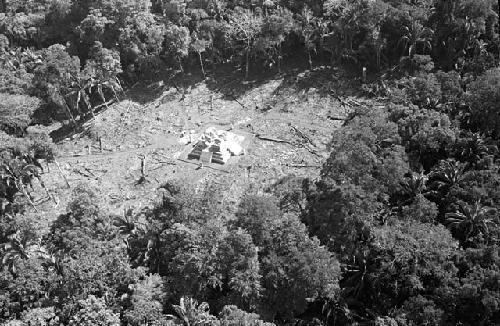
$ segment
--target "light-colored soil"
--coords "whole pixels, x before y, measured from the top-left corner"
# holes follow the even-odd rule
[[[341,98],[350,100],[342,92],[340,77],[331,74],[322,79],[316,78],[304,87],[304,79],[310,77],[304,73],[298,76],[277,79],[241,86],[248,89],[232,95],[209,87],[209,82],[200,82],[191,86],[183,92],[160,84],[136,87],[127,93],[127,98],[110,106],[93,120],[85,132],[64,140],[57,145],[61,154],[58,159],[62,172],[66,176],[71,188],[67,187],[62,175],[54,163],[50,164],[50,172],[43,174],[43,180],[58,202],[57,207],[53,202],[44,200],[47,196],[41,189],[36,191],[40,220],[46,223],[65,211],[72,189],[80,182],[88,183],[98,190],[105,208],[114,213],[120,214],[129,207],[139,208],[149,205],[155,200],[158,186],[168,180],[177,178],[189,183],[217,182],[226,191],[224,195],[227,200],[236,202],[252,183],[262,188],[289,174],[316,177],[322,164],[328,156],[327,145],[331,138],[331,132],[343,122],[328,117],[345,117],[350,109],[330,94],[340,94]],[[209,126],[244,133],[247,137],[246,155],[231,160],[226,166],[211,165],[200,169],[196,160],[192,163],[179,160],[185,159],[186,147],[178,142],[182,131],[202,132]],[[139,184],[141,174],[141,159],[146,156],[147,179]],[[285,140],[279,143],[258,137]],[[99,146],[98,138],[102,139],[102,152]]]

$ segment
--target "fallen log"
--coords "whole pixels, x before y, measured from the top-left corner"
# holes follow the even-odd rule
[[[65,175],[62,170],[58,162],[59,161],[54,160],[54,162],[56,165],[60,173],[65,181],[66,184],[68,188],[71,188],[66,176]]]
[[[257,138],[262,140],[273,141],[271,142],[286,143],[291,144],[291,142],[286,140],[281,139],[270,136],[264,135],[256,135]]]
[[[299,136],[305,140],[311,145],[314,147],[316,147],[316,145],[312,140],[312,139],[305,134],[299,129],[296,127],[292,125],[291,126],[291,127]]]
[[[235,102],[239,104],[243,109],[249,109],[237,99],[236,96],[232,95],[231,96]]]
[[[352,105],[343,99],[338,95],[331,89],[330,88],[330,92],[331,96],[338,100],[341,104],[345,106],[349,106],[349,107]]]
[[[327,116],[327,119],[337,121],[344,121],[349,118],[345,117],[339,117],[331,116]]]
[[[308,146],[304,146],[302,143],[302,146],[298,146],[296,147],[300,147],[305,149],[312,154],[320,158],[322,157],[318,152],[312,149]]]
[[[221,172],[223,172],[228,174],[231,172],[224,170],[215,168],[210,166],[204,165],[203,168],[206,168]],[[176,160],[178,160],[185,163],[193,164],[199,166],[200,166],[200,163],[198,162],[194,162],[182,159],[180,159],[180,158]]]
[[[37,176],[37,178],[41,186],[45,191],[51,201],[52,200],[54,203],[56,208],[58,205],[58,203],[55,198],[50,192],[49,189],[48,189],[40,176]]]
[[[74,172],[79,174],[85,177],[86,178],[93,178],[97,180],[98,180],[98,178],[94,176],[91,175],[91,174],[81,171],[80,169],[74,168],[73,171]]]
[[[305,165],[307,164],[302,165],[298,164],[286,164],[284,165],[288,167],[299,168],[319,168],[323,166],[321,165]]]
[[[22,183],[20,183],[20,187],[22,192],[24,196],[32,207],[34,208],[35,212],[39,212],[37,208],[33,202],[30,195],[27,191]]]
[[[149,169],[150,172],[155,171],[161,168],[164,164],[171,165],[178,165],[174,162],[173,162],[159,161],[161,162],[157,162],[155,163],[159,165],[155,167]]]
[[[82,168],[84,169],[91,175],[95,178],[98,179],[98,178],[89,168],[85,167]]]

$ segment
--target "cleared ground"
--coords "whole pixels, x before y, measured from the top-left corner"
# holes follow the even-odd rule
[[[122,100],[102,112],[93,120],[87,123],[85,131],[62,140],[58,143],[60,172],[55,164],[50,164],[50,171],[43,174],[43,179],[59,204],[48,200],[46,193],[40,189],[35,192],[38,212],[43,227],[65,210],[73,188],[80,182],[88,183],[99,191],[103,206],[111,212],[118,214],[131,207],[138,208],[150,205],[156,198],[158,186],[170,179],[180,179],[201,185],[214,181],[224,191],[224,199],[233,203],[253,184],[263,188],[288,174],[317,176],[324,161],[328,156],[327,146],[333,130],[339,127],[352,108],[352,103],[362,104],[368,101],[353,94],[351,90],[360,88],[355,80],[345,77],[341,71],[320,70],[288,74],[279,78],[248,82],[221,78],[198,81],[186,75],[181,82],[158,82],[147,85],[137,85],[127,92]],[[246,155],[231,160],[227,166],[212,165],[200,169],[196,161],[190,162],[186,160],[187,147],[178,142],[182,132],[203,132],[209,125],[225,130],[232,130],[248,135]],[[141,180],[141,163],[145,157],[146,180]],[[66,184],[63,174],[71,187]]]

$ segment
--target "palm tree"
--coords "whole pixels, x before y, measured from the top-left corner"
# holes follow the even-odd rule
[[[423,51],[427,50],[431,50],[432,46],[431,43],[434,33],[430,28],[423,26],[420,22],[415,20],[411,22],[410,26],[403,26],[404,35],[400,38],[399,43],[403,45],[405,52],[408,51],[408,57],[412,57],[417,52],[417,48],[419,45],[422,47]]]
[[[16,273],[16,262],[21,259],[28,259],[32,253],[37,252],[41,252],[40,249],[33,250],[34,247],[40,248],[40,246],[34,246],[37,244],[37,240],[33,238],[33,234],[29,233],[22,233],[18,230],[17,232],[9,236],[9,241],[3,244],[3,256],[1,262],[1,266],[7,266],[12,273]]]
[[[159,272],[162,263],[161,259],[162,255],[161,249],[161,241],[160,236],[164,229],[162,228],[159,229],[140,221],[132,208],[124,211],[123,216],[116,216],[114,219],[114,225],[124,237],[124,241],[127,247],[129,258],[137,265],[147,266],[151,272]]]
[[[368,251],[362,251],[353,257],[353,263],[344,265],[344,272],[343,283],[344,295],[347,297],[351,297],[357,299],[362,295],[367,285],[368,268],[367,264],[368,260]]]
[[[463,160],[474,166],[475,166],[482,160],[489,155],[496,153],[498,149],[496,145],[490,144],[489,140],[484,138],[483,136],[478,133],[474,133],[471,135],[463,138],[463,140],[459,143],[460,149],[457,153],[461,160]]]
[[[87,110],[91,113],[92,117],[94,117],[94,113],[93,108],[91,104],[90,99],[87,93],[90,87],[90,81],[86,80],[80,76],[76,76],[78,77],[74,77],[67,96],[76,96],[75,104],[78,111],[82,113],[81,107],[82,103],[85,104]]]
[[[124,235],[124,241],[127,246],[128,253],[132,260],[134,260],[138,263],[144,263],[150,255],[152,245],[150,240],[151,236],[145,224],[138,221],[137,215],[132,208],[124,210],[123,216],[116,216],[113,223],[115,227],[117,227],[120,234]]]
[[[210,314],[210,309],[208,303],[204,302],[200,304],[194,299],[185,297],[181,297],[179,305],[173,305],[173,308],[178,317],[183,321],[184,326],[195,326],[212,325],[216,318]]]
[[[430,179],[434,179],[429,186],[437,191],[449,189],[453,186],[459,183],[464,177],[467,168],[467,164],[461,163],[451,159],[441,162],[430,174]]]
[[[122,92],[123,90],[119,80],[116,76],[102,76],[96,78],[92,76],[90,80],[89,91],[93,89],[97,89],[97,92],[103,102],[106,103],[106,99],[104,95],[104,88],[112,92],[115,99],[118,100],[118,92]]]
[[[473,238],[477,236],[488,236],[490,233],[490,228],[493,226],[498,226],[499,221],[496,209],[490,207],[482,206],[479,200],[472,205],[460,203],[458,211],[445,214],[445,225],[457,233],[458,236],[463,243],[467,243]]]
[[[124,209],[123,217],[121,216],[116,216],[113,224],[117,227],[120,233],[128,237],[136,234],[137,227],[136,222],[137,222],[135,218],[134,217],[134,212],[132,208],[128,208],[130,209]]]
[[[16,262],[20,259],[25,259],[29,258],[26,248],[21,242],[11,240],[10,242],[3,244],[4,255],[2,259],[2,266],[7,266],[12,273],[16,273]]]
[[[66,101],[65,96],[62,95],[59,89],[51,85],[50,84],[48,90],[51,101],[57,105],[65,110],[73,125],[77,125],[75,118],[69,106]]]
[[[39,176],[38,168],[34,164],[30,164],[26,162],[28,160],[22,158],[19,160],[12,160],[13,164],[3,164],[0,168],[0,181],[5,185],[7,189],[14,191],[14,193],[21,192],[33,208],[37,211],[37,209],[31,199],[32,198],[27,188],[27,184],[31,184],[32,179]],[[9,193],[11,191],[4,190],[5,193]]]
[[[401,188],[404,195],[407,199],[402,204],[406,204],[409,202],[413,201],[414,198],[421,194],[427,194],[427,186],[428,176],[422,172],[418,173],[414,172],[411,172],[404,181],[400,183]]]

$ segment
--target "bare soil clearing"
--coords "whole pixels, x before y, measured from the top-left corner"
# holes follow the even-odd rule
[[[357,88],[335,71],[322,72],[319,78],[314,71],[254,83],[240,83],[243,89],[229,88],[219,81],[216,88],[213,81],[193,83],[187,88],[179,89],[177,85],[170,87],[159,84],[140,86],[128,91],[126,99],[112,105],[89,123],[86,131],[63,140],[58,144],[61,155],[58,160],[62,172],[52,163],[49,172],[43,175],[44,182],[58,200],[59,204],[44,200],[47,196],[40,188],[37,192],[39,210],[45,225],[59,214],[64,212],[71,193],[64,180],[63,174],[72,188],[82,181],[96,187],[106,208],[113,213],[120,214],[129,207],[143,207],[151,204],[159,185],[170,179],[181,179],[191,183],[217,182],[225,190],[225,199],[236,202],[241,194],[254,182],[262,188],[289,174],[316,177],[322,164],[328,156],[327,146],[331,138],[332,131],[340,126],[352,107],[346,106],[343,99],[352,99],[362,104],[370,101],[345,92]],[[232,130],[248,135],[246,155],[230,159],[229,164],[222,166],[212,165],[200,169],[198,162],[186,160],[186,147],[178,142],[183,131],[203,132],[209,125],[225,130]],[[141,181],[141,165],[145,159],[146,179]]]

